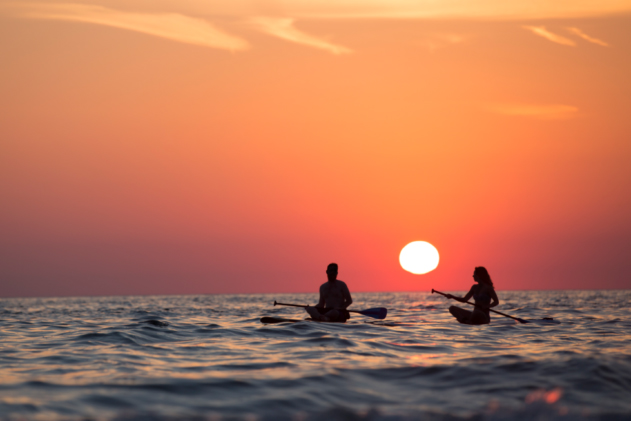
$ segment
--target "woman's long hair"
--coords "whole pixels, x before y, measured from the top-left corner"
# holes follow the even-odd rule
[[[475,275],[479,278],[481,283],[486,284],[494,288],[494,286],[489,274],[486,268],[484,267],[475,267],[474,274]]]

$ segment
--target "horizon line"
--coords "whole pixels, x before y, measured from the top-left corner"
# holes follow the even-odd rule
[[[0,297],[0,300],[21,299],[29,299],[64,298],[95,298],[118,297],[152,297],[187,296],[222,295],[261,295],[284,294],[319,294],[315,291],[313,292],[254,292],[246,293],[242,292],[238,293],[223,292],[219,293],[199,293],[167,294],[133,294],[125,295],[121,294],[103,295],[90,295],[36,296],[12,296]],[[526,292],[571,291],[575,292],[582,291],[629,291],[631,288],[625,288],[573,289],[503,289],[495,291],[516,292]],[[350,292],[353,294],[367,294],[390,293],[427,293],[431,295],[431,291],[417,290],[404,290],[400,291],[360,291]],[[467,289],[447,289],[443,291],[455,292],[467,291]]]

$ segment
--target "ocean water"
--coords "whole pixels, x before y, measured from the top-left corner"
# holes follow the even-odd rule
[[[388,307],[388,319],[380,321],[356,314],[345,324],[307,322],[262,325],[258,319],[263,316],[305,318],[303,309],[272,306],[274,300],[292,303],[316,303],[316,294],[164,296],[0,299],[0,419],[7,420],[320,420],[631,420],[631,291],[596,291],[498,292],[502,303],[497,310],[532,321],[526,325],[494,314],[490,326],[459,325],[448,312],[449,300],[429,293],[355,293],[353,308]]]

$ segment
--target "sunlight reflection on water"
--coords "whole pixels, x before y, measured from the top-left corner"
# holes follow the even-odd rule
[[[502,292],[501,311],[533,321],[523,325],[497,315],[489,326],[458,325],[446,310],[449,304],[443,297],[422,293],[388,293],[354,294],[354,308],[389,307],[388,319],[380,321],[357,315],[346,324],[301,322],[264,325],[259,322],[261,315],[304,319],[302,309],[272,306],[273,299],[301,303],[315,303],[314,294],[66,298],[0,300],[0,364],[0,417],[43,419],[166,417],[270,417],[277,419],[317,416],[333,411],[340,416],[384,418],[391,416],[434,419],[477,416],[492,419],[524,418],[531,410],[544,417],[628,417],[631,413],[631,318],[627,309],[631,291]]]

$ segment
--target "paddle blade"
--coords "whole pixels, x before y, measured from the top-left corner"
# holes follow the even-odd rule
[[[360,313],[360,314],[378,319],[385,319],[387,315],[387,308],[372,308],[370,309],[363,310],[357,312]]]

